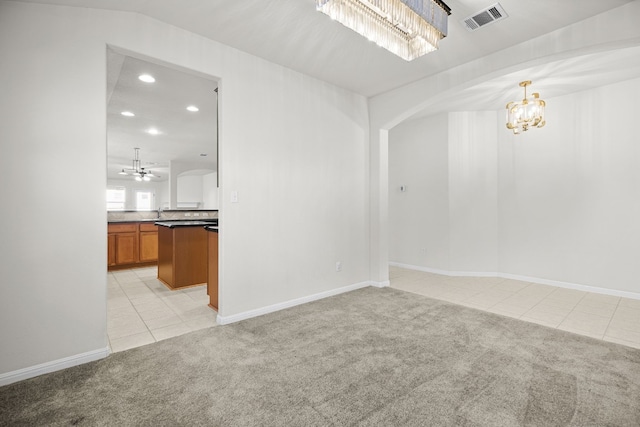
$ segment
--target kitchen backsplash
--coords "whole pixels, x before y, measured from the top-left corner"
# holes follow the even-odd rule
[[[198,218],[201,219],[209,219],[218,218],[218,210],[165,210],[160,212],[160,218],[167,220],[190,219]]]
[[[218,218],[218,210],[164,210],[159,212],[157,211],[108,211],[108,221],[137,221],[154,219],[169,220],[192,219],[196,218],[201,219],[209,219]]]

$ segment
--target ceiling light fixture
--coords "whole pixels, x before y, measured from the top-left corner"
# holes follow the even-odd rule
[[[151,177],[159,177],[151,172],[151,170],[147,170],[143,167],[141,167],[141,162],[139,158],[139,152],[140,148],[135,147],[134,150],[134,158],[132,161],[132,168],[128,169],[124,169],[118,174],[123,175],[127,175],[134,176],[136,181],[143,181],[147,182],[151,180]]]
[[[140,80],[146,83],[153,83],[155,82],[155,78],[152,76],[148,74],[143,74],[138,77],[139,79]]]
[[[199,110],[199,108],[197,106],[191,105],[186,108],[186,109],[191,112],[198,112]]]
[[[152,135],[158,135],[161,133],[155,128],[151,128],[147,130],[147,134],[148,133]]]
[[[121,112],[121,115],[128,117],[133,117],[136,115],[132,112],[128,111],[125,111]]]
[[[532,127],[540,128],[547,124],[544,117],[545,101],[539,98],[539,93],[533,93],[531,97],[527,99],[527,86],[531,84],[531,81],[524,81],[519,83],[519,86],[524,88],[524,99],[520,102],[510,102],[506,105],[507,113],[507,118],[506,127],[511,130],[516,134],[526,131]]]
[[[441,0],[316,0],[316,8],[342,24],[404,59],[410,61],[438,49],[438,41],[447,36],[447,19],[452,10]]]

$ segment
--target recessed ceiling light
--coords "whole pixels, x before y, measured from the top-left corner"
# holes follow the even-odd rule
[[[152,135],[157,135],[161,133],[155,128],[151,128],[147,130],[148,133]]]
[[[138,77],[139,79],[140,80],[147,83],[151,83],[155,82],[155,78],[152,76],[148,74],[143,74]]]
[[[186,109],[191,112],[198,112],[199,110],[199,108],[197,106],[191,105],[186,108]]]
[[[132,117],[136,115],[132,112],[128,111],[124,111],[120,113],[122,114],[121,115],[128,117]]]

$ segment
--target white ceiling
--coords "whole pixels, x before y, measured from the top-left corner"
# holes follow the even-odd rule
[[[383,93],[540,36],[636,0],[499,0],[509,17],[469,33],[460,22],[497,2],[493,0],[445,0],[452,10],[448,36],[440,42],[440,50],[408,62],[379,47],[316,10],[314,0],[102,0],[17,0],[21,1],[133,12],[145,15],[369,97]],[[211,81],[189,83],[181,79],[201,77],[168,70],[137,60],[110,55],[109,78],[114,90],[109,103],[109,172],[112,177],[123,167],[130,167],[134,147],[141,147],[141,160],[158,164],[145,166],[162,173],[169,159],[192,160],[201,153],[213,154],[212,122],[193,123],[194,116],[184,115],[184,103],[199,103],[204,106],[216,97],[197,98],[198,94],[212,92],[197,86]],[[495,110],[503,107],[507,100],[517,100],[522,93],[516,82],[533,79],[532,90],[540,92],[545,99],[640,76],[640,46],[625,49],[553,62],[487,81],[436,100],[411,118],[416,118],[444,111],[479,109]],[[144,67],[157,73],[167,85],[154,85],[155,94],[144,91],[135,78]],[[119,116],[120,109],[132,109],[137,102],[140,113],[134,121]],[[165,134],[153,137],[142,132],[153,120]],[[206,106],[198,117],[212,117],[214,106]],[[192,99],[184,90],[176,91],[170,87],[193,87]],[[189,131],[179,128],[188,124]],[[205,160],[216,160],[208,156]]]
[[[188,165],[188,170],[209,171],[217,170],[217,106],[216,81],[186,71],[168,67],[117,53],[109,49],[107,53],[107,135],[108,179],[124,178],[117,173],[132,166],[135,146],[140,149],[141,166],[159,176],[152,180],[163,181],[168,178],[170,161],[176,167]],[[144,83],[137,78],[142,74],[150,74],[157,80],[153,83]],[[192,105],[199,107],[199,112],[188,112],[186,107]],[[155,127],[160,133],[153,136],[146,131]],[[135,113],[134,117],[122,116],[123,111]]]
[[[495,0],[445,0],[452,10],[449,20],[449,34],[440,44],[439,50],[412,61],[407,62],[372,43],[316,10],[314,0],[192,0],[186,1],[164,0],[22,0],[22,1],[137,12],[271,61],[367,96],[373,96],[517,44],[625,4],[634,0],[499,0],[509,17],[470,33],[459,22],[492,4]]]
[[[541,97],[548,102],[552,98],[578,92],[634,78],[640,77],[640,45],[614,50],[554,61],[538,66],[499,76],[454,93],[448,93],[445,99],[433,98],[429,104],[406,120],[411,120],[449,111],[499,110],[505,107],[508,101],[518,101],[523,98],[523,90],[517,83],[526,80],[531,80],[532,84],[528,89],[528,93],[540,92]]]

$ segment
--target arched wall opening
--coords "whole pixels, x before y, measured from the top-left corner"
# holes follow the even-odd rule
[[[400,255],[408,264],[451,274],[476,274],[516,276],[559,285],[591,287],[610,292],[640,294],[631,277],[638,273],[597,251],[579,251],[581,245],[598,246],[598,241],[618,242],[631,251],[636,249],[630,239],[617,239],[611,233],[597,232],[584,237],[581,232],[590,225],[613,222],[612,215],[606,213],[604,206],[613,203],[623,210],[634,209],[629,198],[625,204],[604,196],[596,189],[607,183],[617,195],[629,186],[626,182],[638,181],[620,150],[634,150],[630,142],[633,132],[603,110],[624,105],[623,92],[638,89],[640,73],[636,59],[640,43],[640,32],[630,27],[598,40],[585,40],[579,46],[550,43],[563,34],[551,34],[504,51],[494,57],[474,62],[372,99],[370,103],[371,131],[371,277],[374,282],[389,283],[389,266],[403,237],[390,236],[394,223],[412,223],[389,212],[390,204],[420,188],[389,178],[394,168],[390,146],[413,131],[414,142],[440,139],[443,146],[426,148],[447,165],[437,172],[432,167],[426,174],[446,182],[442,188],[431,188],[434,199],[447,204],[447,208],[412,220],[429,226],[434,240],[421,243],[415,241],[403,249],[412,253]],[[557,115],[556,123],[518,137],[509,134],[502,121],[504,104],[521,96],[517,83],[525,78],[540,82],[539,89],[543,98],[554,99],[554,107],[546,110]],[[535,240],[535,232],[525,233],[528,221],[541,228],[549,239],[571,220],[565,217],[555,218],[528,203],[517,205],[524,187],[531,198],[548,203],[559,202],[573,190],[588,194],[580,202],[599,213],[594,217],[574,216],[582,226],[564,233],[564,241],[551,243],[562,249],[544,252],[545,242]],[[545,167],[558,179],[562,179],[563,169],[582,174],[582,180],[564,181],[564,190],[544,199],[543,184],[553,188],[554,184],[545,177]],[[617,166],[597,167],[594,153],[598,151],[617,160]],[[568,34],[590,24],[588,20],[558,32]],[[589,173],[608,177],[599,183],[589,182]],[[534,213],[531,217],[513,214],[525,206]],[[596,271],[582,268],[595,262],[607,264]],[[617,148],[612,148],[604,134],[616,135]],[[618,279],[615,284],[605,278],[613,269]],[[560,141],[568,141],[563,153],[556,152]],[[584,115],[585,122],[573,124],[576,115]],[[438,236],[435,223],[448,229]],[[613,13],[599,19],[613,20],[618,15]],[[518,251],[530,262],[518,262]],[[561,211],[568,212],[572,207],[564,203]],[[517,243],[519,234],[529,243]],[[562,159],[549,157],[555,151]],[[423,229],[412,235],[418,239]],[[401,184],[407,190],[399,195]],[[476,235],[469,245],[470,233]],[[629,173],[625,179],[620,169]],[[477,212],[478,202],[484,207]]]

